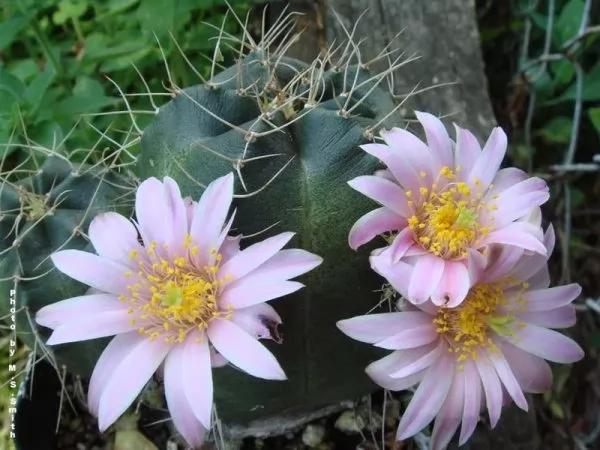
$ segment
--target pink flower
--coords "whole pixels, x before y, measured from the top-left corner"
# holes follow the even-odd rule
[[[460,445],[467,441],[475,429],[481,410],[486,408],[493,428],[498,422],[505,399],[512,399],[523,411],[528,408],[523,392],[542,393],[552,386],[552,373],[546,360],[558,363],[573,363],[583,357],[583,351],[576,343],[564,335],[551,329],[567,328],[575,324],[575,309],[571,303],[581,292],[580,286],[576,284],[550,288],[546,257],[539,254],[528,254],[518,247],[495,246],[491,248],[487,268],[476,275],[478,282],[469,291],[464,302],[458,307],[450,308],[427,302],[415,306],[409,303],[398,312],[361,316],[338,322],[338,327],[351,338],[395,352],[367,366],[366,372],[379,385],[390,390],[399,391],[418,385],[413,397],[401,419],[396,438],[402,440],[414,435],[435,419],[432,438],[434,450],[445,448],[461,423]],[[394,288],[403,295],[407,294],[406,284],[414,268],[403,262],[393,263],[389,247],[375,257]],[[553,251],[554,231],[550,227],[543,238],[548,255]]]
[[[207,187],[198,203],[182,198],[177,184],[167,176],[162,184],[157,178],[146,179],[139,187],[136,198],[137,225],[116,213],[100,214],[90,224],[89,237],[98,255],[76,250],[58,251],[51,258],[60,271],[92,288],[94,293],[65,300],[42,308],[35,317],[39,324],[54,329],[47,343],[52,345],[116,335],[100,357],[91,378],[88,395],[89,408],[99,419],[99,427],[103,432],[127,409],[150,378],[164,361],[164,379],[167,402],[175,425],[191,446],[199,446],[206,429],[210,428],[213,399],[212,367],[230,363],[253,376],[274,380],[287,379],[275,357],[257,339],[271,338],[271,327],[281,323],[281,319],[272,307],[265,302],[294,292],[303,287],[301,283],[289,280],[313,269],[323,261],[320,257],[299,249],[282,250],[294,233],[282,233],[239,251],[240,237],[228,237],[234,216],[225,223],[233,196],[234,176],[229,174],[214,181]]]
[[[456,127],[456,143],[450,139],[442,122],[430,114],[417,112],[417,117],[424,128],[428,145],[406,130],[397,128],[380,133],[386,144],[369,144],[361,146],[365,151],[381,160],[388,168],[370,176],[360,176],[348,182],[351,187],[379,203],[381,207],[364,215],[353,226],[349,235],[349,247],[356,249],[382,233],[393,232],[392,255],[394,262],[413,255],[418,257],[408,291],[408,300],[416,304],[427,301],[430,297],[436,305],[456,306],[463,300],[472,282],[469,272],[469,257],[493,243],[515,246],[533,252],[544,254],[541,228],[520,219],[548,200],[549,192],[546,183],[538,177],[529,178],[522,170],[514,168],[499,169],[506,152],[507,138],[501,128],[494,128],[482,151],[476,139],[468,130]]]

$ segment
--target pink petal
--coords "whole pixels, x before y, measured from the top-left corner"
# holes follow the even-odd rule
[[[412,215],[412,209],[408,205],[407,198],[404,190],[396,183],[380,177],[364,175],[366,176],[360,176],[348,181],[349,186],[369,198],[375,201],[381,205],[388,208],[393,212],[402,217],[408,217]]]
[[[76,250],[63,250],[52,254],[51,259],[57,269],[72,278],[95,289],[118,296],[127,292],[126,288],[128,284],[135,283],[135,276],[127,278],[124,274],[130,270],[128,268],[115,262],[99,256],[87,252]]]
[[[462,178],[462,174],[468,175],[471,171],[481,152],[481,148],[477,139],[469,130],[459,127],[455,125],[456,135],[456,148],[455,153],[456,167],[460,167],[459,177]]]
[[[522,222],[513,222],[500,229],[495,230],[483,237],[479,243],[480,247],[490,244],[496,244],[513,245],[523,249],[535,252],[545,256],[547,251],[545,246],[537,237],[538,228],[530,224]]]
[[[558,329],[565,328],[570,328],[576,324],[576,312],[573,305],[569,305],[546,311],[530,312],[520,313],[517,317],[520,321],[533,324],[541,327]]]
[[[528,410],[528,405],[521,388],[508,363],[502,354],[494,351],[488,351],[487,353],[489,358],[493,365],[500,380],[510,396],[514,401],[518,407],[526,411]]]
[[[393,151],[391,147],[381,144],[368,144],[360,146],[362,149],[382,161],[388,168],[395,178],[405,190],[417,190],[421,185],[421,179],[417,171],[402,157],[402,153],[397,151]]]
[[[146,336],[131,348],[127,355],[113,367],[112,375],[106,380],[99,404],[98,426],[101,432],[106,431],[131,404],[162,362],[172,346],[159,339],[151,341]]]
[[[420,372],[428,368],[439,359],[439,358],[447,349],[443,345],[438,345],[430,351],[411,363],[404,366],[400,369],[390,374],[390,377],[395,378],[404,378]]]
[[[233,197],[234,179],[233,173],[231,172],[226,175],[218,178],[210,183],[206,188],[198,202],[190,228],[190,234],[192,238],[193,245],[197,245],[200,250],[197,263],[200,267],[204,266],[210,255],[211,249],[218,250],[217,242],[225,223]]]
[[[157,251],[159,254],[164,251],[162,244],[171,244],[172,228],[172,222],[163,184],[156,177],[151,177],[142,182],[138,188],[136,195],[135,208],[136,215],[139,231],[144,243],[145,247],[149,247],[152,241],[156,241],[157,245]]]
[[[492,183],[493,185],[488,192],[488,197],[495,195],[529,178],[528,174],[522,170],[514,167],[510,167],[508,168],[500,169],[497,173]]]
[[[220,274],[232,276],[234,280],[238,280],[253,271],[275,255],[278,252],[291,240],[295,233],[289,232],[284,232],[254,244],[248,247],[234,256],[222,265],[219,271]]]
[[[226,366],[229,363],[227,359],[217,352],[212,347],[210,348],[211,354],[211,365],[213,368],[217,368]]]
[[[504,158],[507,148],[507,137],[501,127],[495,127],[484,146],[482,151],[474,165],[469,175],[469,184],[473,184],[476,179],[480,181],[482,189],[487,189],[490,184],[496,175]]]
[[[165,199],[170,215],[172,230],[169,249],[172,257],[184,255],[184,245],[185,237],[189,230],[187,216],[187,208],[181,196],[181,192],[177,183],[171,177],[164,177],[164,183]]]
[[[231,320],[244,331],[257,339],[268,339],[272,338],[270,325],[274,325],[281,324],[281,318],[271,306],[265,303],[261,303],[250,307],[234,310]]]
[[[447,396],[435,420],[431,440],[431,450],[445,450],[453,437],[461,421],[461,414],[463,409],[463,405],[466,396],[464,390],[464,373],[457,371],[454,376],[454,379]]]
[[[469,291],[471,285],[471,281],[469,271],[463,261],[451,261],[449,260],[444,262],[444,271],[435,291],[433,292],[432,301],[435,305],[440,306],[445,305],[450,308],[458,306],[466,297]]]
[[[240,248],[240,244],[242,236],[240,235],[235,237],[229,236],[225,237],[221,245],[220,252],[222,259],[222,264],[228,261],[234,256],[241,251]]]
[[[212,344],[219,353],[240,369],[256,377],[272,380],[285,380],[286,376],[273,354],[255,339],[240,328],[235,324],[227,320],[216,320],[211,322],[207,330],[208,335]]]
[[[567,364],[576,362],[584,357],[583,351],[577,343],[563,334],[533,324],[529,324],[523,328],[517,330],[515,338],[511,343],[523,350],[546,360],[559,363]]]
[[[182,345],[175,345],[166,357],[164,375],[165,394],[167,405],[175,427],[190,446],[194,448],[198,447],[204,442],[205,429],[197,419],[188,399],[185,389],[183,377],[187,370],[184,364],[184,349]]]
[[[500,418],[503,404],[503,390],[502,385],[494,367],[490,360],[484,356],[474,360],[474,362],[480,377],[485,395],[485,400],[489,415],[491,427],[495,428]]]
[[[415,243],[415,239],[413,231],[410,228],[406,227],[399,232],[394,239],[390,247],[392,263],[398,262]]]
[[[366,214],[357,220],[352,227],[349,233],[348,243],[351,249],[356,250],[379,235],[391,231],[400,230],[407,225],[406,219],[398,215],[386,207],[381,207]]]
[[[438,173],[441,167],[438,161],[434,159],[432,153],[425,143],[413,134],[406,130],[395,127],[388,131],[381,131],[380,134],[386,143],[401,155],[419,174],[421,178],[421,186],[430,187]]]
[[[65,322],[56,328],[46,343],[48,345],[54,345],[87,340],[111,336],[135,330],[140,326],[131,323],[132,316],[128,314],[126,308],[106,311],[92,315],[88,315]]]
[[[454,157],[452,147],[453,144],[443,123],[436,117],[428,113],[415,111],[415,115],[424,128],[428,146],[432,152],[436,155],[436,159],[441,163],[441,166],[445,166],[454,169]]]
[[[293,293],[304,287],[304,284],[293,281],[275,281],[270,284],[264,284],[261,282],[255,282],[254,278],[249,278],[234,284],[225,287],[225,289],[218,300],[219,306],[223,309],[232,308],[236,309],[248,307]]]
[[[569,305],[581,294],[581,285],[573,283],[571,284],[544,289],[527,291],[523,296],[527,301],[527,311],[531,312],[546,311]]]
[[[533,177],[519,183],[501,192],[496,200],[491,200],[491,203],[497,207],[497,211],[493,212],[494,220],[487,222],[490,224],[500,228],[527,214],[533,209],[545,203],[549,198],[549,188],[545,181],[540,178]]]
[[[363,342],[372,344],[377,343],[415,326],[430,325],[432,319],[426,314],[419,312],[391,312],[387,313],[370,314],[343,320],[337,322],[337,327],[345,334],[353,339]]]
[[[96,417],[98,416],[98,410],[101,397],[105,387],[110,380],[114,373],[115,368],[141,340],[146,339],[146,337],[140,335],[137,331],[118,335],[113,338],[102,353],[96,364],[89,383],[88,392],[88,407],[91,413]]]
[[[401,261],[391,265],[391,253],[389,248],[388,250],[377,255],[370,257],[370,264],[372,269],[387,280],[395,290],[405,297],[408,297],[408,292],[407,288],[411,279],[413,272],[413,267]]]
[[[488,265],[485,269],[480,279],[480,283],[487,283],[497,281],[504,278],[514,269],[515,265],[523,256],[524,252],[522,248],[511,246],[499,246],[493,245],[488,248]]]
[[[412,276],[408,288],[408,300],[416,304],[422,303],[428,300],[437,287],[443,275],[446,260],[429,254],[419,257],[414,267]]]
[[[121,215],[113,212],[105,212],[97,215],[90,223],[88,234],[91,241],[96,251],[100,256],[127,266],[131,265],[128,255],[131,250],[136,250],[141,253],[142,247],[137,240],[138,236],[138,232],[133,223]],[[133,265],[136,269],[138,265]]]
[[[203,333],[198,330],[193,330],[186,338],[182,346],[184,350],[180,360],[181,364],[180,369],[182,372],[182,383],[191,409],[197,420],[201,422],[206,429],[210,429],[213,403],[213,386],[211,360],[207,337]]]
[[[375,343],[374,345],[381,348],[393,350],[413,348],[428,344],[436,340],[438,336],[436,328],[429,317],[429,322],[424,324],[413,324],[400,332],[380,342]]]
[[[476,368],[472,361],[466,361],[464,365],[463,373],[464,393],[465,391],[464,402],[464,407],[462,415],[462,425],[459,440],[459,445],[463,445],[468,440],[475,430],[480,417],[482,394],[482,387],[480,378]]]
[[[524,392],[537,393],[542,393],[548,391],[552,386],[552,372],[548,363],[542,359],[531,354],[523,351],[508,343],[502,343],[501,349],[512,371]]]
[[[77,320],[84,315],[93,316],[109,311],[119,310],[124,312],[128,308],[113,296],[108,294],[94,294],[75,297],[45,306],[38,311],[35,319],[38,324],[50,328],[55,328],[65,323]]]
[[[278,252],[255,270],[242,278],[234,281],[231,286],[247,282],[271,284],[278,281],[285,281],[304,274],[319,266],[324,261],[321,257],[301,249],[286,249]]]
[[[396,439],[403,440],[414,435],[422,429],[433,420],[440,410],[447,396],[453,381],[455,375],[455,371],[453,361],[453,357],[448,354],[441,358],[428,370],[416,391],[401,419],[398,429]]]

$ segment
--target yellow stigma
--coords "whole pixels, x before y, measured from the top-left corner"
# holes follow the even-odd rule
[[[455,182],[456,172],[447,167],[443,167],[440,171],[440,176],[450,181],[443,190],[438,191],[438,183],[432,184],[431,188],[421,187],[419,191],[421,198],[413,216],[408,219],[408,225],[414,232],[416,241],[427,250],[435,255],[448,259],[458,259],[467,257],[467,250],[479,239],[491,231],[493,227],[483,227],[479,221],[481,212],[490,212],[495,210],[495,205],[487,205],[481,201],[484,194],[480,188],[480,183],[475,183],[476,193],[464,182]]]
[[[219,267],[222,257],[214,249],[210,252],[214,259],[214,264],[199,269],[190,262],[189,258],[178,255],[165,256],[170,252],[157,252],[157,243],[152,241],[143,255],[133,251],[129,254],[130,259],[137,260],[137,280],[126,287],[130,295],[118,297],[121,301],[130,303],[128,313],[133,315],[132,324],[139,324],[138,333],[148,336],[151,341],[161,337],[169,343],[183,342],[187,334],[195,329],[205,330],[211,321],[217,318],[231,318],[232,309],[220,310],[217,301],[219,293],[225,283],[231,281],[231,276],[219,274]],[[197,246],[193,245],[191,237],[187,235],[184,241],[185,255],[196,255],[199,251]],[[132,277],[132,272],[128,271],[123,276]],[[166,251],[169,247],[162,245]]]
[[[466,298],[458,307],[452,308],[441,307],[433,320],[438,333],[446,338],[451,352],[457,355],[457,361],[461,362],[470,359],[477,359],[479,350],[483,348],[495,351],[497,348],[492,337],[493,333],[505,336],[513,336],[517,328],[525,326],[515,318],[515,313],[523,311],[526,305],[526,301],[521,294],[510,304],[505,298],[504,293],[507,287],[514,284],[507,280],[498,283],[477,285],[472,288]],[[528,288],[525,284],[521,284],[521,293]]]

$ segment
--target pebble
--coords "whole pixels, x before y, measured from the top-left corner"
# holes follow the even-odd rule
[[[367,424],[364,418],[363,418],[355,412],[357,411],[349,410],[343,412],[338,418],[334,424],[335,428],[339,430],[348,434],[352,434],[359,433],[365,428]]]
[[[302,435],[302,442],[307,446],[311,448],[317,447],[322,442],[326,432],[325,428],[321,425],[309,424],[305,429]]]

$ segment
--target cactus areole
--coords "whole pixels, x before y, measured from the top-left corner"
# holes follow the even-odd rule
[[[380,128],[401,125],[392,96],[378,86],[383,77],[374,77],[361,67],[349,65],[329,71],[288,58],[271,59],[258,49],[216,76],[208,83],[174,91],[174,98],[159,109],[154,120],[143,132],[137,170],[140,178],[169,176],[176,180],[184,194],[198,199],[205,185],[236,168],[236,228],[231,234],[252,235],[272,226],[271,232],[289,230],[298,233],[291,244],[324,257],[324,264],[300,279],[307,287],[284,302],[272,302],[284,321],[283,343],[269,345],[289,377],[282,383],[252,378],[229,366],[214,372],[216,406],[220,419],[241,423],[278,414],[300,412],[365,394],[376,388],[364,373],[365,364],[380,356],[377,351],[352,343],[334,328],[336,321],[354,314],[364,314],[379,302],[381,282],[368,266],[368,249],[355,252],[348,247],[348,233],[353,223],[374,205],[348,187],[347,181],[358,175],[371,173],[378,168],[378,161],[359,149],[359,145],[369,142]],[[251,236],[241,245],[253,243]]]

